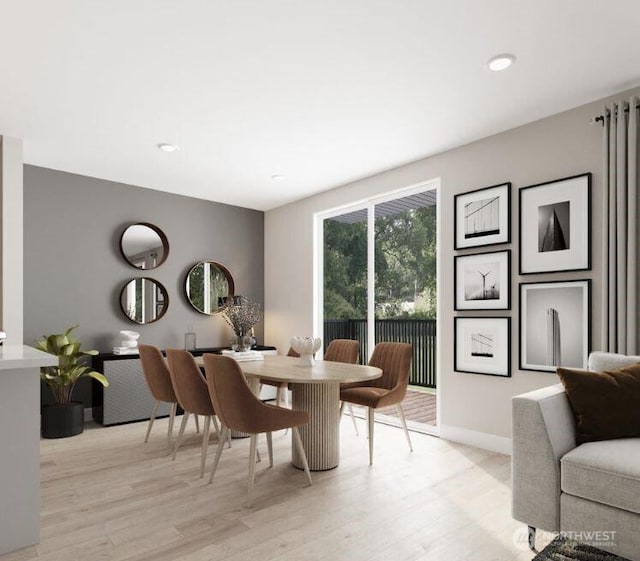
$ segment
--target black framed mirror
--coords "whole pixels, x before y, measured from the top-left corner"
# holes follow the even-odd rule
[[[152,323],[162,318],[165,314],[169,305],[169,300],[166,288],[157,280],[146,277],[129,280],[123,287],[120,294],[120,304],[122,311],[127,318],[134,323],[142,325]]]
[[[225,266],[215,261],[202,261],[195,264],[188,272],[185,279],[185,291],[187,299],[194,309],[203,314],[212,315],[221,311],[226,298],[234,295],[235,287],[233,277]]]
[[[144,222],[129,225],[123,232],[120,239],[120,250],[123,257],[129,264],[138,269],[145,270],[149,270],[157,268],[165,262],[169,253],[169,244],[167,238],[162,230],[153,224]]]

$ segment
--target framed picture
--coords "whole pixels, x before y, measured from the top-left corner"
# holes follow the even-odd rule
[[[454,307],[455,311],[468,310],[509,310],[511,306],[510,290],[511,270],[511,250],[465,255],[454,257],[454,278],[455,286]]]
[[[590,233],[591,197],[591,173],[580,175],[522,188],[519,193],[520,239],[519,270],[521,275],[544,272],[561,272],[577,270],[589,270],[591,266]]]
[[[454,371],[507,377],[511,377],[511,344],[510,335],[511,317],[488,317],[476,318],[454,317]]]
[[[587,368],[587,360],[590,347],[590,302],[591,280],[577,280],[520,284],[520,343],[519,347],[520,369],[526,370],[553,371],[559,366],[579,368]]]
[[[455,233],[454,250],[461,249],[507,243],[511,242],[510,203],[511,182],[497,185],[454,196],[454,229]]]

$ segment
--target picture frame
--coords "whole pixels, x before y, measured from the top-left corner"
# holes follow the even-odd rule
[[[592,173],[582,174],[525,187],[519,190],[519,248],[519,274],[523,275],[546,272],[561,272],[587,270],[591,270],[591,193]]]
[[[484,247],[494,245],[511,243],[511,183],[507,182],[459,194],[454,196],[454,249],[458,250],[475,247]]]
[[[511,310],[511,249],[502,251],[460,255],[454,257],[454,311],[479,310]]]
[[[554,281],[520,284],[519,315],[520,319],[519,366],[521,370],[529,370],[554,372],[558,366],[573,368],[587,368],[588,355],[591,347],[591,280]]]
[[[511,377],[511,317],[454,317],[454,371],[459,372],[505,377]]]

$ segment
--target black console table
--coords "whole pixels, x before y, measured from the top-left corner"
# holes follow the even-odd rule
[[[148,389],[142,370],[139,354],[119,355],[109,353],[101,353],[93,358],[92,365],[99,372],[103,372],[109,381],[109,385],[106,389],[96,381],[92,381],[93,417],[95,421],[105,426],[148,420],[151,411],[155,402]],[[218,354],[229,347],[212,347],[210,348],[199,348],[191,351],[194,356],[210,353]],[[161,403],[156,418],[169,416],[169,404]],[[277,354],[276,348],[269,346],[257,346],[253,348],[266,354]]]

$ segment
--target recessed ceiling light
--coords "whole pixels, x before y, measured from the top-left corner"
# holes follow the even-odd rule
[[[156,146],[161,150],[168,153],[173,153],[178,151],[179,147],[175,145],[168,143],[160,143]]]
[[[285,176],[278,174],[273,174],[270,179],[275,182],[279,182],[284,180],[285,178]]]
[[[508,68],[514,63],[516,59],[514,55],[508,54],[501,54],[491,58],[487,64],[488,68],[493,71],[500,71],[504,70]]]

